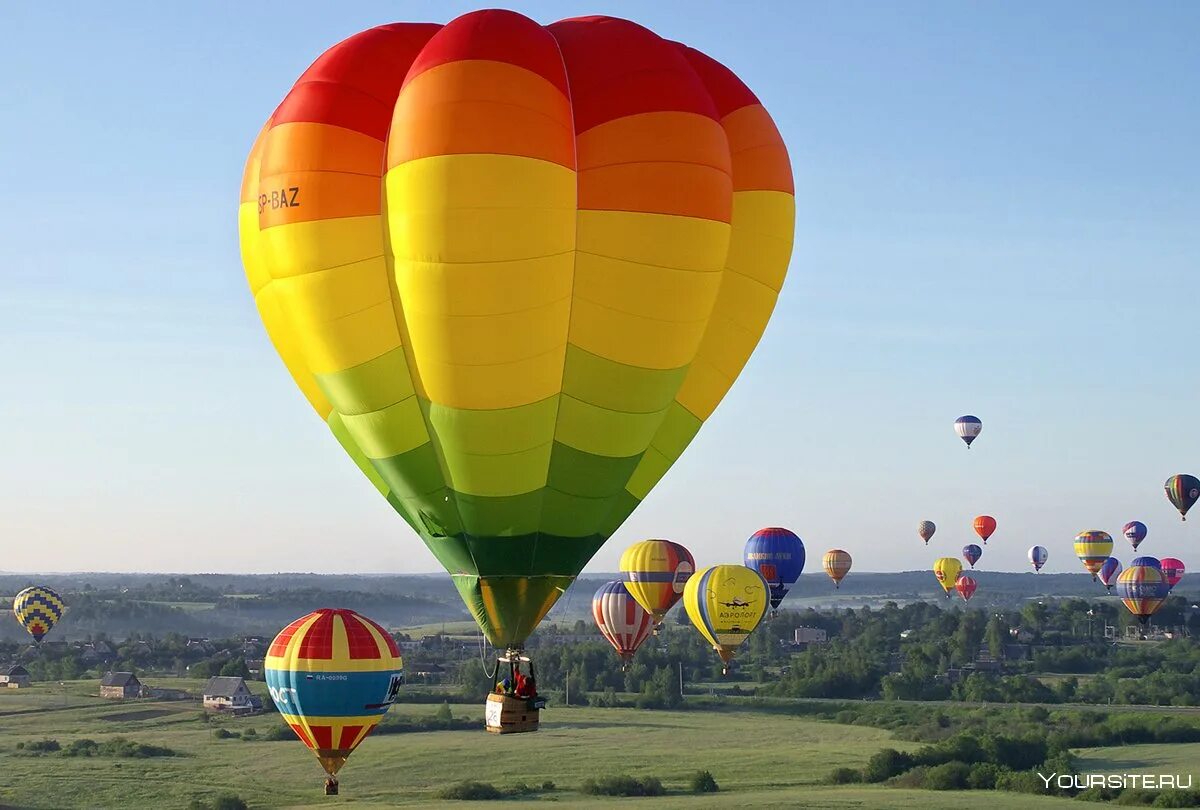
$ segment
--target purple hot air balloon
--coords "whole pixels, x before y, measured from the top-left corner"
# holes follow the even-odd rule
[[[982,548],[976,544],[968,544],[962,548],[962,556],[970,565],[973,570],[975,564],[982,555]]]
[[[1135,552],[1141,542],[1146,538],[1148,529],[1145,524],[1140,521],[1131,521],[1123,526],[1123,535],[1131,544]]]
[[[1122,571],[1122,565],[1118,559],[1110,556],[1105,560],[1097,574],[1098,578],[1110,593],[1117,580],[1118,577]]]

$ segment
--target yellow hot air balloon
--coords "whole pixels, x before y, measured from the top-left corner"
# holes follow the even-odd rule
[[[713,566],[699,571],[688,580],[684,593],[684,606],[691,621],[705,638],[709,641],[724,663],[723,674],[727,674],[729,661],[734,657],[736,649],[757,626],[769,607],[770,588],[758,573],[744,566],[727,564]]]
[[[695,561],[690,552],[681,545],[667,540],[651,539],[634,543],[623,552],[619,565],[627,590],[641,607],[653,616],[654,634],[658,634],[661,623],[666,614],[681,598],[687,581],[695,572]]]
[[[1092,578],[1095,582],[1098,573],[1111,553],[1113,546],[1113,540],[1107,532],[1096,530],[1089,530],[1079,533],[1076,537],[1074,543],[1074,551],[1083,564],[1086,570],[1092,574]]]
[[[846,551],[839,549],[832,549],[823,554],[823,567],[828,576],[835,582],[835,588],[840,588],[840,582],[850,570],[852,563],[851,555]]]
[[[946,593],[946,598],[949,598],[950,592],[954,589],[956,581],[962,569],[962,565],[956,557],[943,557],[937,559],[933,566],[933,571],[939,583]]]
[[[731,71],[703,54],[623,19],[580,17],[545,26],[511,11],[481,10],[442,25],[395,23],[354,34],[318,58],[269,117],[247,159],[239,212],[243,264],[263,323],[296,383],[352,459],[445,567],[490,643],[518,649],[581,569],[669,470],[738,377],[767,325],[788,266],[794,225],[793,183],[786,147],[761,102]]]

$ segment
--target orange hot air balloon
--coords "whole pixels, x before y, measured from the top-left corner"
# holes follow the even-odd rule
[[[852,566],[852,559],[849,553],[840,549],[831,549],[823,555],[823,567],[828,576],[834,581],[835,587],[840,589],[840,583]]]
[[[982,515],[974,518],[974,529],[985,545],[997,528],[997,522],[992,516]]]

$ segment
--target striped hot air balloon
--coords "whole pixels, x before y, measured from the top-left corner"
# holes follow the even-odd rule
[[[684,596],[685,609],[694,626],[712,645],[724,664],[723,674],[727,674],[728,666],[737,649],[760,622],[766,613],[769,602],[769,587],[757,572],[740,565],[717,565],[699,571],[688,581]]]
[[[997,522],[994,517],[986,515],[976,516],[973,522],[973,529],[985,545],[997,528]]]
[[[668,540],[652,539],[634,543],[623,552],[619,565],[628,591],[643,608],[652,615],[656,635],[666,613],[682,598],[686,583],[695,571],[695,562],[690,552],[680,544]]]
[[[1182,578],[1185,572],[1185,567],[1183,562],[1177,558],[1169,557],[1160,559],[1160,568],[1171,590],[1175,587]]]
[[[1125,569],[1117,579],[1117,595],[1144,628],[1151,617],[1161,606],[1169,594],[1169,585],[1161,570],[1153,566],[1131,564],[1129,568]]]
[[[953,557],[943,557],[937,559],[933,566],[933,571],[938,582],[943,589],[947,598],[949,598],[950,592],[954,589],[955,583],[961,572],[962,566],[958,559]]]
[[[929,541],[936,532],[936,526],[932,521],[924,520],[918,524],[918,534],[925,543],[927,545]]]
[[[1165,491],[1169,500],[1179,512],[1182,520],[1186,520],[1186,514],[1190,509],[1200,498],[1200,480],[1195,476],[1187,474],[1178,474],[1170,477],[1165,483]]]
[[[1079,533],[1076,537],[1074,543],[1074,551],[1087,571],[1091,573],[1094,582],[1097,578],[1097,574],[1101,567],[1110,555],[1113,547],[1112,537],[1107,532],[1096,530],[1089,530]]]
[[[789,590],[802,573],[806,559],[805,547],[800,537],[786,528],[773,527],[759,530],[747,540],[744,550],[744,563],[747,567],[757,571],[769,585],[771,590],[771,606],[773,610],[777,609]]]
[[[381,626],[351,610],[322,608],[291,623],[276,636],[270,646],[263,666],[270,694],[285,721],[312,752],[332,779],[353,751],[377,725],[395,699],[403,682],[402,660],[395,641]]]
[[[840,582],[851,569],[852,559],[849,553],[840,549],[832,549],[824,553],[822,562],[824,570],[835,584],[835,588],[840,588]]]
[[[1033,566],[1036,572],[1040,572],[1040,570],[1048,560],[1048,552],[1046,548],[1039,545],[1034,545],[1028,551],[1028,557],[1029,561]]]
[[[21,590],[14,599],[12,608],[14,615],[18,622],[33,638],[36,643],[40,644],[45,635],[60,621],[66,610],[66,606],[62,598],[53,590],[44,586],[33,586]]]
[[[1123,526],[1123,535],[1131,544],[1135,552],[1142,541],[1146,538],[1148,531],[1147,527],[1142,521],[1131,521]]]
[[[976,544],[969,544],[963,547],[962,554],[963,558],[968,562],[973,570],[975,563],[982,557],[982,550],[980,546]]]
[[[977,581],[972,577],[968,575],[961,575],[955,581],[954,588],[964,601],[969,601],[974,594],[977,588]]]
[[[734,73],[708,56],[629,21],[600,15],[542,24],[514,12],[493,9],[470,12],[445,24],[394,23],[357,33],[329,49],[301,76],[266,122],[247,161],[238,216],[243,263],[262,321],[294,380],[348,454],[444,566],[491,644],[517,650],[577,575],[679,458],[737,378],[764,332],[789,265],[795,217],[793,180],[786,146],[760,100]]]
[[[955,420],[954,427],[956,434],[965,442],[969,449],[972,443],[980,434],[982,430],[982,423],[980,419],[972,415],[964,415]]]
[[[640,646],[651,633],[654,625],[653,618],[631,595],[622,581],[616,580],[607,583],[597,590],[592,601],[592,614],[600,632],[622,658],[622,671]]]
[[[1122,566],[1119,560],[1114,557],[1108,557],[1102,565],[1097,573],[1097,577],[1110,593],[1118,577],[1122,571]]]

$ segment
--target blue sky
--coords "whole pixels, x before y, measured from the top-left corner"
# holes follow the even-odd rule
[[[645,536],[669,536],[691,547],[701,563],[739,560],[744,538],[762,525],[790,525],[805,539],[811,557],[837,545],[853,553],[858,570],[917,569],[971,541],[971,517],[990,512],[1001,524],[979,567],[1020,571],[1031,543],[1050,548],[1049,571],[1080,570],[1069,549],[1075,532],[1141,519],[1151,527],[1143,552],[1188,558],[1200,539],[1200,520],[1182,525],[1161,493],[1168,474],[1199,471],[1197,305],[1200,300],[1200,107],[1197,103],[1199,5],[1100,3],[593,3],[514,3],[542,23],[590,12],[627,16],[726,62],[760,95],[789,143],[797,181],[797,239],[791,271],[773,321],[742,378],[677,466],[591,564],[590,570],[614,570],[622,546]],[[279,571],[432,571],[435,560],[352,466],[294,388],[257,321],[238,258],[235,213],[243,159],[259,126],[308,63],[330,44],[365,27],[398,19],[443,21],[478,6],[462,3],[169,4],[143,2],[49,10],[27,3],[0,7],[0,248],[0,424],[0,570]],[[985,432],[968,453],[950,425],[963,412],[983,417]],[[927,552],[914,530],[927,517],[940,527]]]

